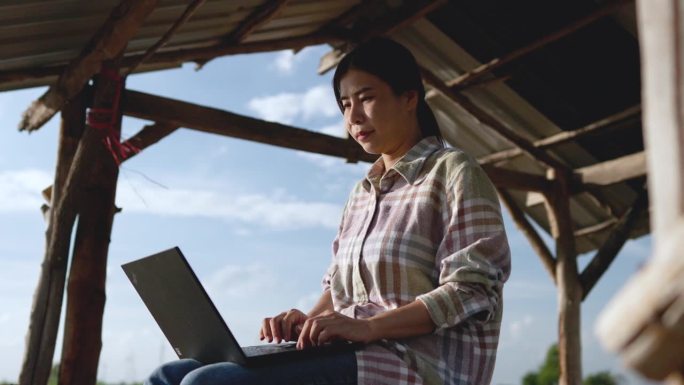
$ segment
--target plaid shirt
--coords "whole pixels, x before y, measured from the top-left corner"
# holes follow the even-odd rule
[[[489,384],[494,367],[502,313],[502,288],[510,273],[510,253],[495,189],[476,161],[459,150],[442,148],[433,136],[420,141],[386,173],[381,158],[370,169],[366,178],[360,181],[353,190],[346,205],[338,234],[333,244],[333,260],[323,280],[324,289],[330,289],[335,310],[350,317],[361,319],[420,300],[426,307],[436,327],[432,334],[398,340],[383,340],[369,345],[357,352],[358,384],[465,384],[470,385]]]

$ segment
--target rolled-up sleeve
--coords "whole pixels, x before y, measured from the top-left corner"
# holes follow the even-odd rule
[[[460,166],[447,185],[447,207],[444,219],[444,237],[437,251],[436,262],[439,268],[438,285],[435,289],[417,297],[426,307],[438,330],[455,326],[467,320],[474,320],[478,322],[487,322],[497,314],[500,305],[502,288],[510,273],[510,252],[502,218],[496,191],[483,170],[471,161]]]

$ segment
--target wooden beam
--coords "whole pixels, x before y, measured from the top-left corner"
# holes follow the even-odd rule
[[[544,176],[529,173],[506,169],[489,165],[484,165],[483,168],[496,187],[528,191],[543,192],[550,191],[552,186],[550,181]]]
[[[643,210],[647,208],[648,199],[645,188],[638,196],[633,204],[620,218],[612,232],[584,270],[582,272],[580,276],[580,280],[582,287],[582,301],[586,298],[591,290],[609,267],[629,237],[631,231],[634,227]]]
[[[19,378],[19,385],[43,385],[47,383],[52,365],[62,306],[71,233],[76,216],[75,207],[57,204],[63,200],[63,195],[72,163],[84,130],[85,114],[90,98],[89,90],[84,90],[67,103],[62,111],[62,119],[54,184],[55,188],[50,192],[50,209],[48,213],[48,226],[46,232],[46,247],[38,283],[33,299],[23,361]]]
[[[129,66],[124,72],[124,77],[126,77],[135,71],[137,67],[151,57],[155,52],[166,44],[170,40],[173,35],[185,22],[189,20],[194,13],[206,0],[193,0],[184,11],[180,17],[165,33],[157,42],[147,49],[145,53],[140,57],[138,61]]]
[[[540,149],[548,149],[591,134],[595,134],[605,130],[614,127],[614,123],[633,117],[641,113],[641,106],[637,105],[575,130],[569,131],[564,131],[542,139],[532,142],[533,146]],[[523,152],[520,148],[517,147],[501,151],[479,158],[478,162],[485,164],[496,163],[509,160],[523,154]]]
[[[556,242],[556,272],[559,307],[559,351],[560,373],[559,385],[582,385],[581,347],[581,304],[582,290],[579,279],[575,245],[573,233],[573,222],[571,217],[569,205],[570,199],[570,191],[569,187],[570,175],[558,170],[553,170],[555,183],[553,192],[546,194],[548,205],[549,222]]]
[[[48,90],[25,111],[19,126],[20,131],[33,131],[38,129],[44,124],[72,98],[80,91],[83,87],[100,69],[104,61],[112,59],[124,50],[128,42],[136,33],[146,18],[156,6],[158,0],[122,0],[119,4],[111,13],[109,17],[80,54],[68,65],[60,76],[56,84],[51,85]]]
[[[451,101],[470,113],[474,117],[499,136],[505,139],[520,148],[534,160],[544,163],[552,168],[563,169],[567,169],[567,167],[559,161],[542,151],[534,147],[531,142],[516,133],[474,103],[467,97],[463,95],[452,91],[445,83],[429,70],[425,68],[420,68],[425,82],[438,91]]]
[[[622,182],[632,179],[643,177],[647,173],[646,152],[640,152],[575,170],[574,181],[580,184],[587,185],[597,185],[604,186]]]
[[[474,69],[463,74],[457,78],[447,82],[447,85],[456,91],[464,87],[501,66],[508,64],[542,48],[547,45],[569,35],[578,30],[610,14],[619,8],[633,1],[634,0],[616,0],[604,5],[590,14],[559,30],[543,37],[526,46],[514,51],[499,58],[492,59],[488,62],[481,65]]]
[[[363,30],[356,28],[352,29],[352,35],[357,36],[355,43],[359,43],[367,40],[373,37],[379,36],[388,35],[413,23],[446,3],[446,0],[413,0],[415,1],[405,2],[404,6],[380,19],[375,21]],[[344,49],[337,48],[324,55],[321,59],[318,70],[318,74],[324,74],[336,66],[345,54]]]
[[[155,123],[144,127],[137,133],[124,142],[133,146],[139,151],[136,153],[132,153],[121,161],[125,161],[131,158],[146,148],[156,143],[177,130],[179,126],[159,122]]]
[[[556,283],[556,263],[555,259],[542,239],[532,225],[527,219],[524,212],[519,208],[509,193],[503,189],[497,188],[502,201],[509,211],[514,221],[518,228],[528,240],[533,249],[541,260],[542,264],[549,274],[553,282]]]
[[[94,145],[92,162],[85,166],[90,170],[77,188],[83,189],[78,209],[78,222],[68,284],[62,355],[60,360],[58,384],[65,385],[95,384],[97,380],[97,372],[100,355],[103,314],[105,302],[105,283],[108,251],[115,208],[114,204],[119,168],[108,149],[100,141]],[[119,81],[100,75],[95,84],[93,108],[113,109],[116,105],[116,89],[123,86]],[[119,118],[113,130],[116,139],[120,138],[120,111],[113,111]],[[120,68],[114,63],[106,63],[110,70],[118,72]]]
[[[147,120],[167,123],[171,125],[267,144],[304,151],[339,157],[346,159],[367,161],[372,162],[378,157],[366,153],[361,147],[345,139],[271,122],[264,121],[232,113],[225,111],[143,93],[135,91],[128,90],[124,93],[123,114]]]

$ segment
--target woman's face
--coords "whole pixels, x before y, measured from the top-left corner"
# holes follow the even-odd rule
[[[383,154],[398,157],[403,156],[413,145],[419,141],[421,136],[416,117],[417,92],[413,91],[407,92],[401,95],[396,95],[388,84],[379,78],[367,72],[351,69],[340,79],[340,96],[346,128],[350,135],[363,147],[366,152],[373,154]]]

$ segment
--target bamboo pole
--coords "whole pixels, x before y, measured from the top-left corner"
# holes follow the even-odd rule
[[[108,250],[115,208],[114,203],[118,174],[118,167],[111,154],[101,141],[94,144],[92,161],[84,166],[90,169],[81,187],[84,191],[80,203],[78,224],[72,261],[69,276],[63,347],[59,375],[59,385],[95,384],[101,346],[102,319],[105,301],[105,282]],[[124,88],[119,82],[100,75],[96,81],[93,104],[93,108],[111,109],[118,104],[114,101],[118,86]],[[118,117],[114,133],[119,138],[121,116],[120,111],[113,111]],[[113,63],[106,63],[113,70],[118,70]],[[89,131],[95,130],[88,126]],[[74,167],[82,166],[75,163]]]
[[[582,385],[581,346],[581,301],[582,295],[578,272],[572,224],[569,205],[570,199],[569,182],[570,176],[562,171],[553,170],[554,188],[553,193],[547,194],[547,209],[553,235],[556,240],[556,271],[559,312],[559,335],[558,340],[560,368],[559,385]]]
[[[76,209],[73,204],[62,204],[71,166],[84,128],[85,110],[89,96],[88,90],[84,90],[65,106],[63,111],[54,184],[54,188],[51,189],[50,208],[46,233],[46,247],[44,259],[41,268],[41,273],[34,297],[26,340],[26,346],[19,381],[19,385],[46,385],[50,373],[60,318],[72,228],[76,217]]]

